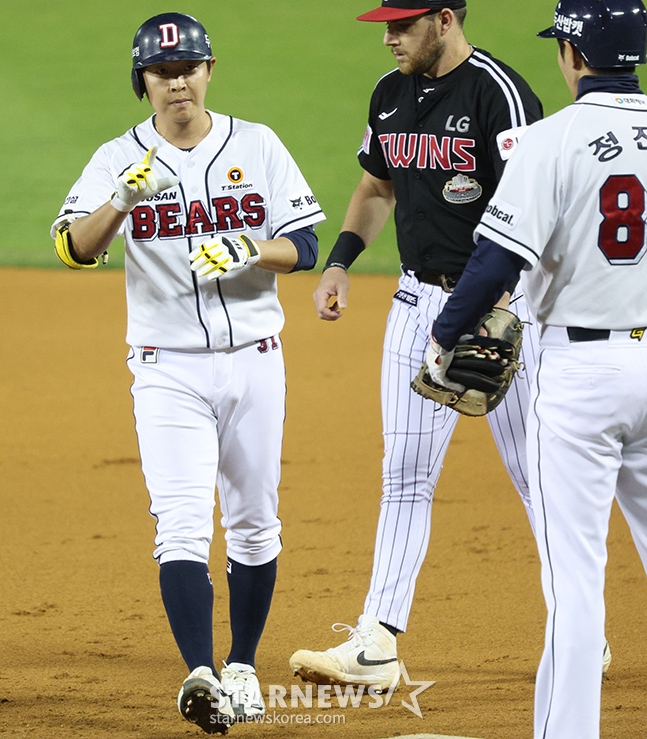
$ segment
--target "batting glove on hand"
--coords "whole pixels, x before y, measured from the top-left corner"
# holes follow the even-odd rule
[[[174,175],[163,177],[156,177],[153,168],[159,146],[155,145],[149,149],[142,163],[132,165],[117,179],[117,189],[111,201],[114,208],[121,212],[128,213],[139,203],[143,200],[151,197],[162,191],[178,184],[180,179]]]
[[[205,276],[210,280],[216,279],[226,274],[252,265],[259,261],[261,255],[258,245],[250,238],[244,234],[237,237],[231,237],[223,236],[213,241],[201,244],[188,255],[192,263],[191,268],[200,277]]]
[[[463,392],[466,388],[459,383],[453,382],[447,378],[446,373],[451,363],[454,356],[454,350],[448,351],[438,344],[431,335],[430,344],[426,356],[426,362],[428,367],[430,378],[437,384],[458,392]]]

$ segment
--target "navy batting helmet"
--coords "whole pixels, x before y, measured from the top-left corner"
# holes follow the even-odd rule
[[[146,91],[142,71],[146,67],[162,62],[182,60],[210,60],[213,56],[210,40],[205,29],[199,21],[189,15],[172,12],[157,15],[144,22],[137,31],[133,41],[132,56],[133,60],[132,83],[136,95],[141,100]]]
[[[647,30],[647,11],[641,0],[560,0],[555,11],[553,26],[537,34],[543,38],[555,38],[568,40],[580,53],[589,67],[595,69],[633,67],[646,62]]]

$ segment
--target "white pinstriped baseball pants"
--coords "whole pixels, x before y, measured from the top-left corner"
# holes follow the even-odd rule
[[[449,443],[459,416],[455,411],[426,400],[412,391],[409,385],[424,361],[432,324],[449,297],[441,288],[421,283],[410,273],[401,276],[388,319],[384,347],[381,382],[383,429],[385,450],[383,462],[383,490],[376,539],[372,577],[363,611],[402,631],[406,630],[417,578],[428,548],[431,524],[432,500]],[[534,521],[528,487],[525,441],[525,425],[538,341],[535,324],[525,326],[522,357],[526,370],[518,374],[504,401],[487,417],[501,458],[525,506],[533,531]],[[510,308],[524,321],[530,320],[525,300],[518,298]]]

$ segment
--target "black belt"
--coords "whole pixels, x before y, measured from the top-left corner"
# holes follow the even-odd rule
[[[592,329],[573,327],[567,327],[567,332],[570,342],[587,342],[608,340],[610,336],[610,330]]]
[[[419,281],[424,283],[442,287],[445,292],[452,292],[456,285],[462,273],[447,274],[443,274],[428,270],[422,270],[420,271],[414,272],[414,275]]]

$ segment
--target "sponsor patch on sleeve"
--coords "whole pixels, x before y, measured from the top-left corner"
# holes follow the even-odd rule
[[[291,208],[295,212],[301,212],[309,209],[317,205],[317,201],[314,195],[310,192],[306,193],[298,194],[288,197],[288,202]]]
[[[482,222],[486,224],[496,225],[504,227],[508,230],[513,231],[520,220],[522,213],[521,209],[511,205],[502,201],[495,202],[491,201],[488,205],[482,218]]]
[[[370,146],[373,132],[370,126],[371,125],[367,125],[362,145],[360,151],[364,152],[366,155],[370,155]]]
[[[497,135],[496,140],[497,145],[501,158],[505,161],[509,159],[517,147],[520,140],[528,128],[528,125],[510,129],[501,132]]]

